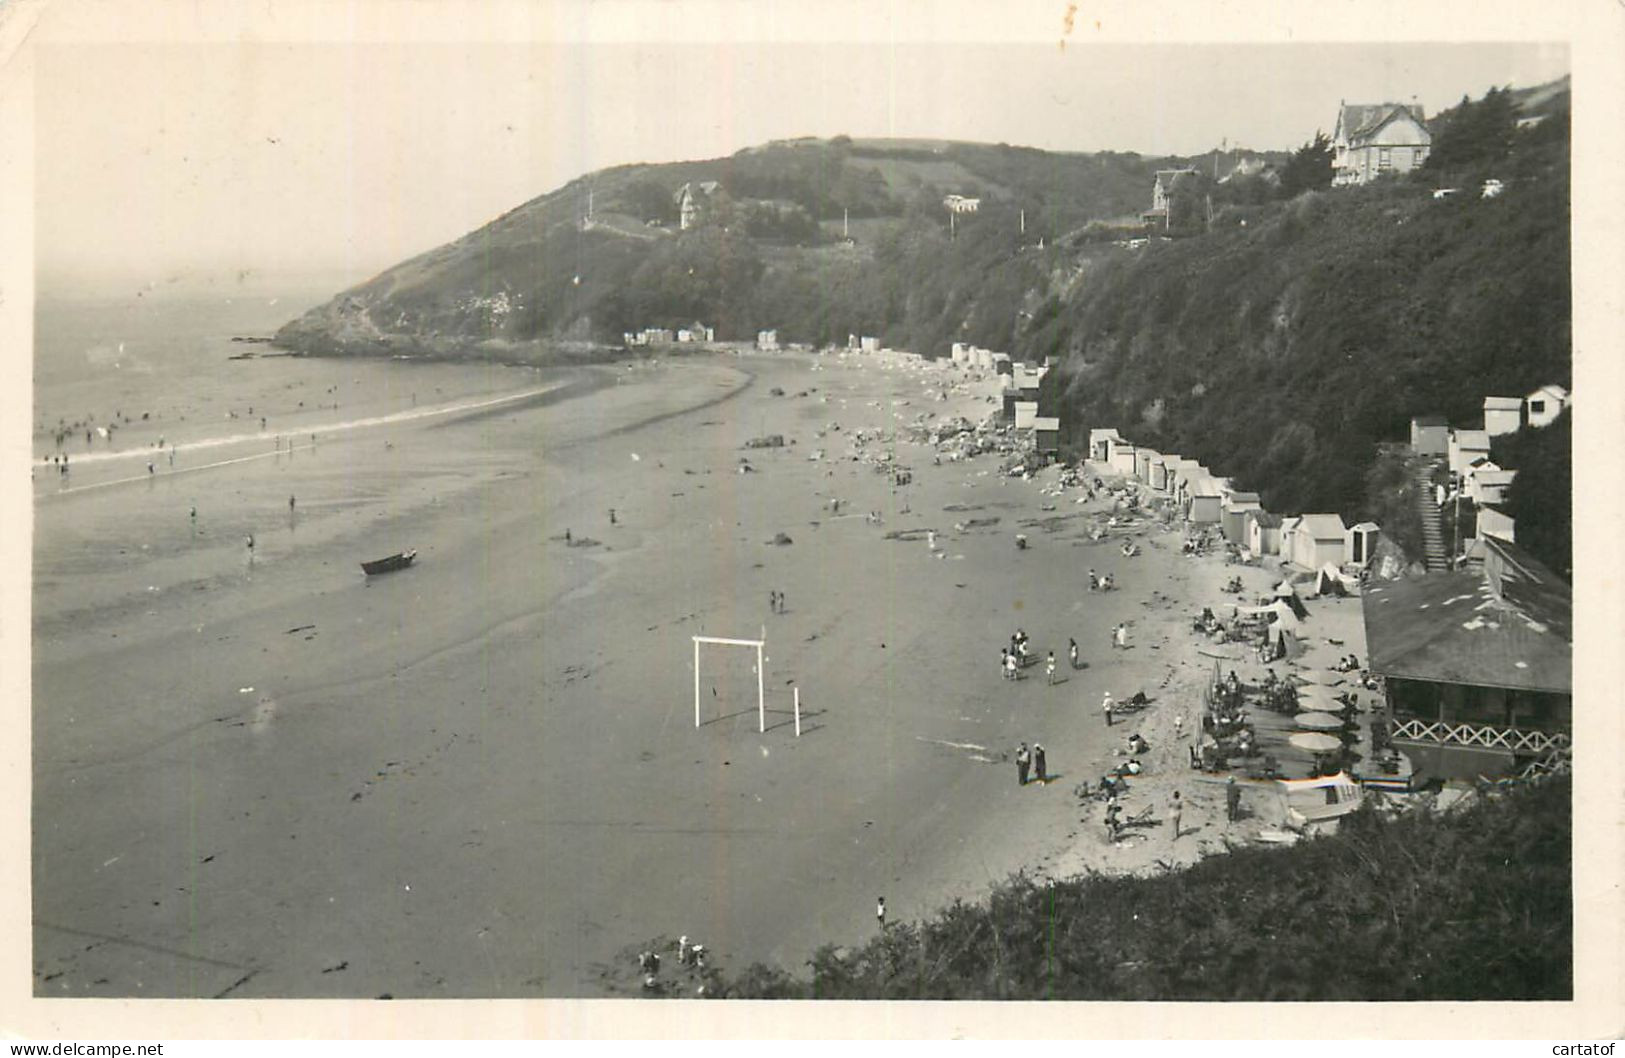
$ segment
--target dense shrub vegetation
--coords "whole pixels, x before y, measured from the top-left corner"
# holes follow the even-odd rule
[[[922,922],[896,924],[861,947],[819,949],[802,976],[758,964],[736,974],[714,973],[706,991],[713,996],[751,998],[1271,1001],[1560,1000],[1572,997],[1571,784],[1566,778],[1520,789],[1442,817],[1413,812],[1388,819],[1368,809],[1346,819],[1340,833],[1288,849],[1244,848],[1205,859],[1189,869],[1149,878],[1091,875],[1044,886],[1018,875],[980,903],[958,902]]]

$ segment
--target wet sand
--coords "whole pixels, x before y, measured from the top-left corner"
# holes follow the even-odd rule
[[[1149,733],[1181,707],[1191,731],[1200,666],[1188,633],[1189,597],[1232,571],[1180,556],[1178,532],[1146,532],[1138,559],[1085,536],[1087,506],[997,474],[998,456],[933,466],[928,447],[897,440],[897,460],[915,473],[908,489],[845,455],[852,429],[898,425],[920,413],[986,415],[991,383],[946,402],[927,400],[920,373],[831,358],[703,356],[634,369],[592,394],[357,429],[292,455],[199,473],[209,498],[204,544],[191,537],[179,482],[134,483],[37,504],[36,531],[70,537],[88,564],[37,563],[34,658],[35,988],[42,995],[505,997],[602,995],[608,964],[650,937],[688,933],[735,967],[763,958],[797,970],[819,944],[871,936],[875,896],[884,895],[894,921],[926,915],[954,896],[975,897],[1015,870],[1114,864],[1071,788],[1099,776],[1129,726],[1103,727],[1101,692],[1159,698],[1139,720]],[[746,652],[709,651],[702,671],[703,727],[694,728],[691,635],[754,637],[765,629],[769,731],[760,734]],[[1019,625],[1039,657],[1055,649],[1061,682],[1047,685],[1041,659],[1014,685],[995,673],[999,649]],[[1018,740],[1043,742],[1055,782],[1019,788],[1011,755]],[[356,563],[409,546],[420,552],[412,570],[367,580]],[[886,532],[935,527],[945,558]],[[1088,594],[1087,568],[1116,574],[1120,591]],[[745,450],[746,439],[776,432],[795,445]],[[1131,621],[1131,650],[1111,650],[1108,630]],[[791,685],[802,689],[803,734],[792,731]],[[1077,637],[1087,668],[1067,670],[1067,637]],[[999,524],[959,533],[954,522],[993,516]],[[769,613],[771,590],[787,594],[787,613]],[[259,525],[252,567],[240,539]]]

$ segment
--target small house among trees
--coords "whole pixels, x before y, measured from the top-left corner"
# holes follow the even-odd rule
[[[1173,207],[1172,196],[1176,184],[1187,181],[1198,174],[1194,168],[1185,168],[1157,170],[1152,191],[1152,207],[1141,214],[1142,220],[1149,225],[1165,228],[1171,227]]]

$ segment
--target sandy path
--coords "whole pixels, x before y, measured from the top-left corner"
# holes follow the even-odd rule
[[[923,448],[897,446],[916,483],[899,494],[867,464],[805,458],[817,446],[838,457],[852,429],[956,406],[924,401],[917,376],[786,359],[749,360],[750,388],[724,360],[639,373],[588,397],[440,426],[394,423],[387,452],[366,431],[261,480],[250,467],[229,471],[247,506],[274,504],[292,475],[334,505],[271,540],[262,566],[210,575],[208,591],[160,592],[151,612],[112,605],[79,622],[35,620],[36,982],[43,994],[551,996],[597,993],[602,962],[658,933],[699,937],[733,963],[769,957],[796,968],[818,943],[868,936],[876,894],[908,919],[1078,843],[1074,782],[1095,777],[1126,728],[1103,729],[1099,696],[1151,687],[1184,658],[1154,636],[1150,592],[1176,593],[1187,568],[1171,535],[1132,561],[1082,537],[1082,519],[1066,519],[1053,534],[1017,521],[1082,512],[1067,496],[1049,513],[1035,483],[999,479],[993,456],[934,468]],[[749,666],[717,662],[717,719],[693,729],[690,635],[749,635],[766,626],[771,730],[759,735],[748,697]],[[1060,658],[1064,683],[1047,687],[1039,664],[1014,686],[994,674],[998,649],[1018,625]],[[423,556],[414,570],[366,584],[352,564],[371,539],[410,541]],[[1057,783],[1018,789],[1007,757],[1018,739],[1044,742]],[[884,532],[936,525],[947,558]],[[1087,568],[1116,572],[1123,590],[1097,597],[1082,588]],[[791,679],[802,688],[808,730],[797,740],[787,723]],[[1109,651],[1106,632],[1121,619],[1135,622],[1134,650]],[[743,440],[774,431],[798,442],[789,448],[743,452]],[[957,535],[951,525],[969,516],[1001,517],[999,526]],[[1089,668],[1065,672],[1066,637],[1076,635]],[[346,482],[383,481],[363,502],[347,499]],[[72,582],[56,587],[52,604],[76,613]],[[787,593],[788,613],[768,613],[768,590]],[[81,516],[92,538],[117,512]],[[830,518],[831,494],[858,516]],[[603,546],[564,547],[564,530]],[[843,433],[814,436],[833,419]]]

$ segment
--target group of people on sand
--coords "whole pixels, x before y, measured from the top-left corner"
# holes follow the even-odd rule
[[[1015,756],[1018,772],[1018,785],[1025,786],[1031,781],[1041,784],[1047,784],[1049,780],[1045,750],[1036,740],[1030,752],[1025,742],[1020,742]]]
[[[1031,656],[1028,635],[1019,627],[1010,639],[1010,645],[1001,649],[1000,670],[1001,678],[1008,680],[1020,680],[1022,672],[1030,662]],[[1047,684],[1054,685],[1057,681],[1057,663],[1055,652],[1051,650],[1046,652],[1045,667]],[[1071,669],[1075,671],[1081,667],[1080,651],[1075,638],[1068,638],[1068,658]]]
[[[770,590],[770,612],[777,614],[782,614],[786,612],[786,597],[784,592],[776,590]]]
[[[1092,567],[1088,573],[1090,591],[1112,591],[1115,585],[1111,574],[1098,574]]]

